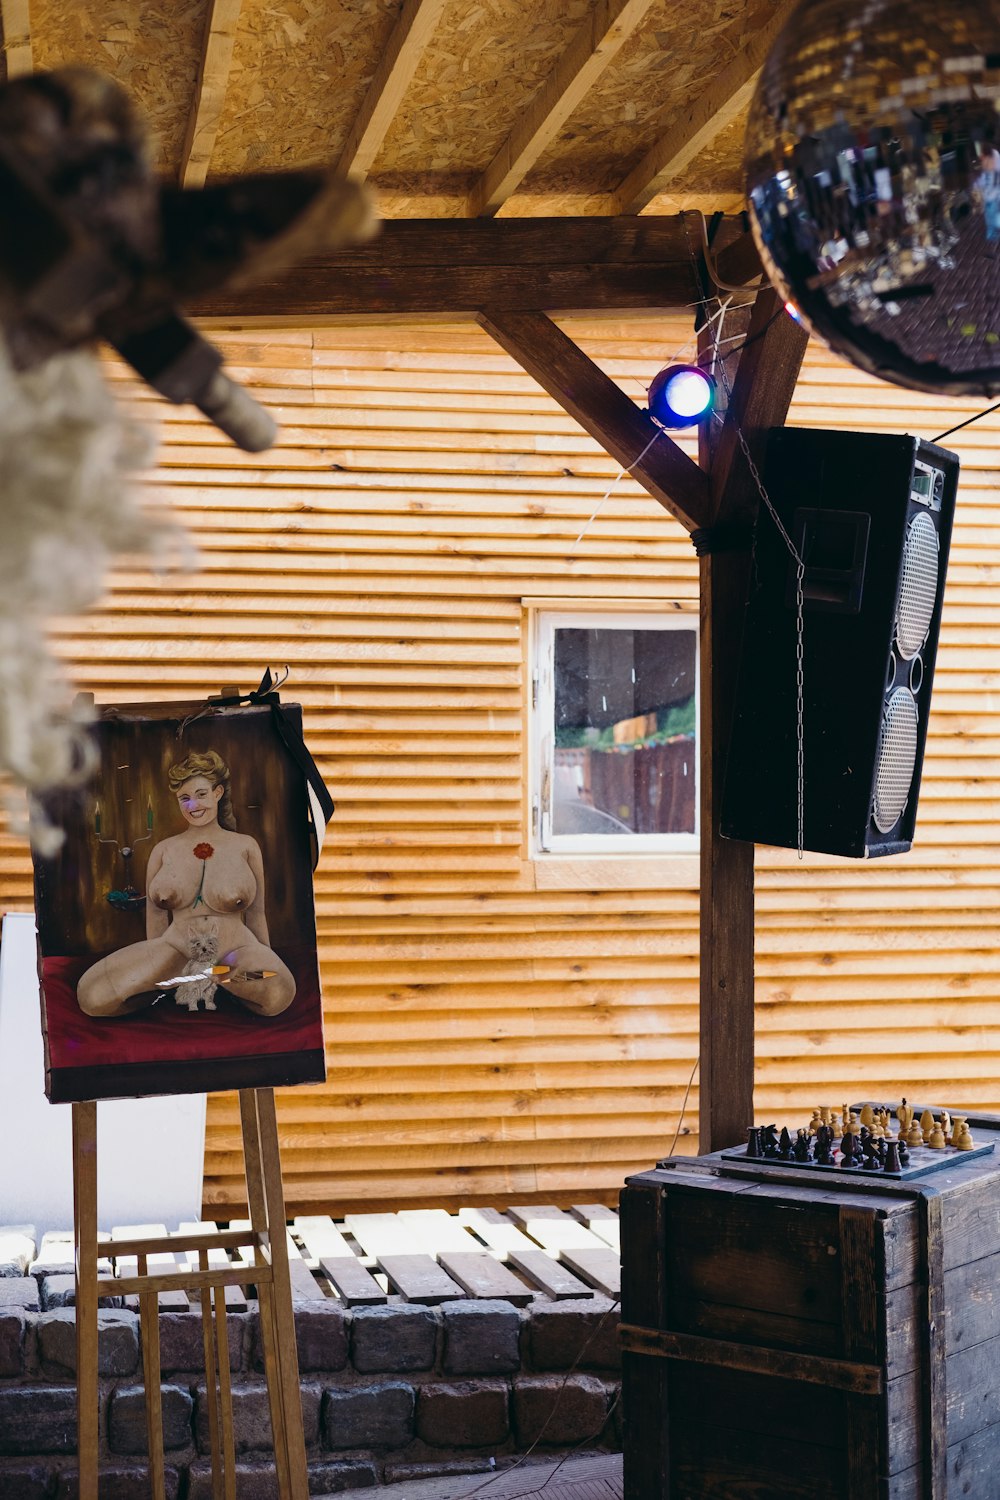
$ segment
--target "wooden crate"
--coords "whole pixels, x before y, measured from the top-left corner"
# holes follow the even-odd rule
[[[946,1500],[995,1500],[1000,1493],[1000,1117],[971,1120],[977,1144],[996,1143],[996,1154],[970,1159],[955,1155],[946,1168],[901,1183],[754,1163],[736,1167],[716,1156],[674,1162],[628,1179],[621,1198],[625,1500]]]

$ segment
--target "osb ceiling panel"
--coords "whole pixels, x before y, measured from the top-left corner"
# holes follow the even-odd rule
[[[114,77],[140,104],[151,135],[152,156],[158,172],[173,173],[179,163],[197,74],[205,16],[205,0],[101,0],[31,0],[30,17],[34,68],[44,70],[71,64],[86,64]]]
[[[214,176],[337,160],[351,124],[360,107],[399,10],[395,0],[255,0],[244,0],[237,30],[230,78],[211,167]]]
[[[592,192],[612,191],[687,107],[712,85],[718,71],[737,56],[746,28],[744,0],[695,0],[687,8],[652,8],[646,25],[626,44],[540,160],[525,187],[536,192],[584,176]]]
[[[399,97],[369,174],[381,212],[389,216],[451,217],[468,212],[468,194],[556,74],[561,60],[602,8],[597,0],[444,0],[436,24]],[[411,0],[338,0],[241,0],[229,64],[213,77],[210,95],[223,101],[211,127],[208,181],[240,173],[339,161],[401,16],[413,14]],[[655,1],[524,175],[504,185],[499,211],[511,215],[608,213],[611,194],[740,50],[746,37],[773,14],[780,0],[692,0],[680,10],[666,0]],[[211,0],[31,0],[30,17],[34,66],[44,69],[74,62],[90,64],[113,75],[135,96],[150,123],[159,171],[176,179],[182,168],[185,137],[197,106],[197,82]],[[664,181],[646,211],[671,213],[684,206],[735,208],[742,206],[742,121],[727,124],[675,179]]]
[[[592,0],[500,0],[455,0],[446,8],[407,95],[405,110],[395,119],[375,164],[375,171],[407,172],[442,171],[466,168],[474,172],[484,169],[552,71],[553,63],[566,50],[592,6]]]

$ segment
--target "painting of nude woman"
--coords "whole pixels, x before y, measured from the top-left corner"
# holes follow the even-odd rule
[[[274,727],[274,710],[255,706],[215,708],[200,704],[121,705],[101,710],[94,731],[101,767],[89,792],[47,808],[49,818],[66,831],[59,854],[34,860],[48,1092],[52,1101],[263,1086],[323,1079],[325,1066],[312,882],[314,845],[303,773]],[[297,705],[281,705],[286,722],[301,731]]]
[[[115,1016],[145,1006],[158,991],[174,988],[177,1002],[196,1009],[199,999],[214,1010],[213,994],[220,981],[251,1011],[260,1016],[278,1015],[293,1002],[295,978],[270,946],[265,908],[265,878],[260,847],[253,837],[237,831],[231,800],[229,767],[216,750],[188,755],[168,769],[168,781],[185,828],[153,846],[146,871],[146,939],[109,954],[82,975],[77,988],[81,1010],[93,1017]]]

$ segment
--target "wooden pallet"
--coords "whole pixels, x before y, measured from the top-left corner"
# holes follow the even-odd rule
[[[504,1212],[491,1208],[467,1208],[454,1215],[440,1209],[348,1214],[342,1221],[323,1215],[298,1215],[288,1227],[287,1242],[293,1303],[335,1298],[345,1307],[380,1305],[392,1298],[429,1307],[462,1300],[503,1300],[525,1307],[538,1300],[592,1299],[597,1293],[617,1298],[620,1287],[617,1213],[592,1203],[566,1211],[550,1205],[514,1207]],[[33,1275],[72,1272],[72,1234],[49,1231],[29,1269]],[[208,1253],[210,1267],[247,1264],[251,1239],[249,1221],[234,1221],[226,1227],[226,1244]],[[185,1235],[219,1233],[220,1225],[186,1222],[170,1233],[180,1242],[177,1256],[162,1255],[155,1269],[168,1271],[173,1264],[195,1264],[183,1246]],[[168,1233],[163,1225],[114,1226],[110,1243]],[[135,1258],[111,1257],[101,1272],[121,1278],[135,1275]],[[179,1310],[191,1305],[183,1289],[162,1291],[159,1308]],[[228,1311],[246,1309],[244,1289],[234,1285],[224,1289]],[[232,1231],[247,1230],[247,1247],[232,1246]],[[19,1243],[32,1231],[18,1227]]]

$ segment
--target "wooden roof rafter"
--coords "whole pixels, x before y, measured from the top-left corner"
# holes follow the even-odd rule
[[[206,18],[197,80],[182,151],[179,178],[182,188],[197,188],[204,185],[216,141],[231,70],[237,28],[243,0],[210,0]]]
[[[470,191],[464,212],[471,217],[496,213],[541,156],[626,41],[635,33],[651,6],[653,0],[600,0],[557,64],[552,74]]]
[[[33,71],[33,59],[30,14],[30,0],[0,0],[0,17],[3,33],[3,49],[6,65],[6,77],[8,81]]]
[[[756,29],[741,34],[735,56],[715,77],[711,85],[700,92],[695,100],[677,116],[670,128],[647,152],[611,195],[608,212],[619,214],[638,214],[672,181],[682,174],[692,162],[748,104],[765,60],[798,0],[783,0],[777,8],[767,7],[767,14]]]
[[[401,104],[405,93],[435,31],[446,0],[406,0],[384,48],[358,115],[352,125],[337,165],[337,171],[358,180],[367,176]]]

